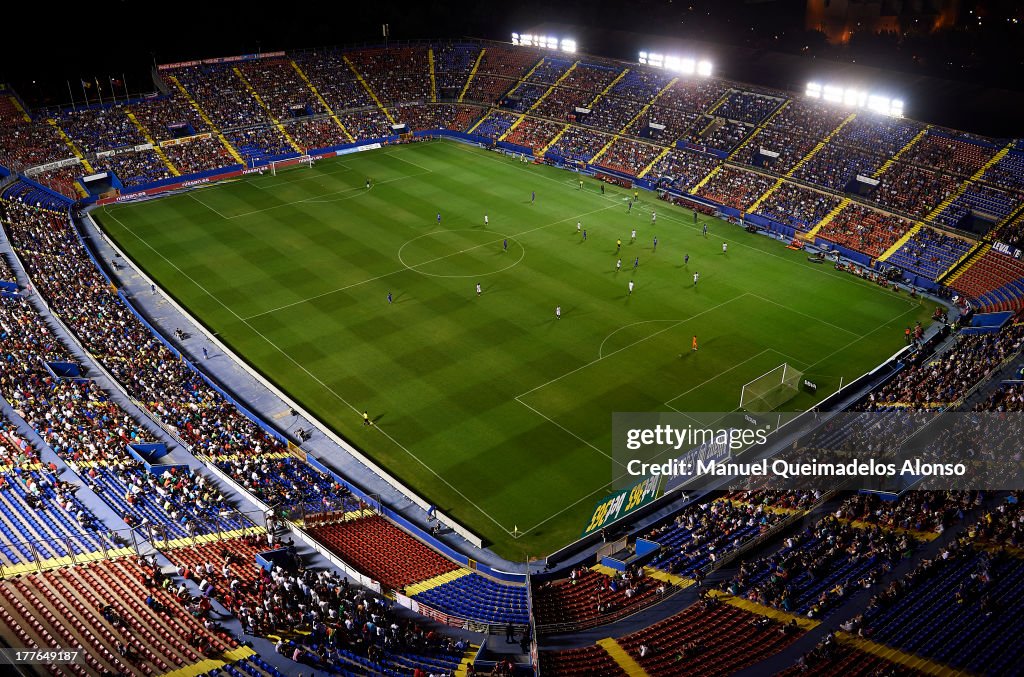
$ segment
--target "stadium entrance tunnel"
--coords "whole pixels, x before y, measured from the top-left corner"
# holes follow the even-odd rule
[[[525,255],[525,249],[513,236],[481,228],[475,229],[443,230],[421,235],[405,242],[398,250],[399,261],[408,269],[426,276],[450,278],[472,278],[495,274],[512,268],[519,264]]]

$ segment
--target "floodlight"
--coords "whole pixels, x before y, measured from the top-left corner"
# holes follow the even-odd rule
[[[515,45],[520,45],[520,35],[517,33],[513,32],[512,35],[512,44]]]
[[[901,100],[893,99],[890,103],[889,111],[889,115],[896,117],[902,117],[904,110],[904,102]]]
[[[697,74],[702,77],[710,77],[712,72],[712,66],[711,61],[703,60],[698,62],[696,68]]]
[[[660,54],[655,54],[653,53],[649,55],[650,65],[661,68],[664,64],[664,56]]]
[[[557,38],[548,36],[547,39],[547,47],[550,49],[558,49],[559,45],[559,42]]]
[[[826,85],[823,90],[823,97],[825,101],[838,103],[843,101],[843,90],[841,87],[830,85]]]
[[[822,95],[822,88],[820,84],[815,82],[811,82],[807,84],[806,91],[806,95],[811,98],[819,99]]]
[[[566,52],[575,53],[577,48],[575,40],[571,39],[561,39],[561,50]]]
[[[642,65],[646,65],[648,62],[648,53],[643,51],[642,50],[639,54],[638,62]]]

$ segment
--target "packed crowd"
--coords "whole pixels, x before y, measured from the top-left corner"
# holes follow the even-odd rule
[[[148,149],[143,151],[125,152],[114,155],[96,159],[93,163],[93,167],[97,172],[108,171],[116,175],[124,187],[129,188],[169,178],[173,176],[170,168],[154,150]]]
[[[208,136],[195,138],[186,142],[162,147],[162,150],[172,164],[183,174],[197,173],[235,164],[235,160],[221,142],[215,137]]]
[[[549,89],[544,97],[532,111],[538,115],[560,120],[572,121],[577,119],[578,115],[575,109],[580,108],[587,109],[595,94],[591,91],[563,86],[557,86]]]
[[[793,183],[783,182],[780,187],[769,194],[758,206],[757,213],[799,230],[805,231],[809,230],[838,205],[841,199],[833,195],[818,192]]]
[[[775,172],[783,174],[787,173],[811,151],[815,148],[817,142],[814,138],[800,134],[791,133],[780,128],[771,126],[763,129],[753,136],[738,155],[742,154],[746,163],[757,166],[764,166]],[[777,157],[762,154],[761,149],[779,154]]]
[[[267,112],[252,95],[230,65],[201,65],[184,67],[173,70],[173,75],[184,87],[219,129],[226,130],[268,124]]]
[[[648,175],[650,178],[657,177],[658,186],[665,188],[673,188],[680,191],[688,190],[713,169],[720,164],[719,159],[713,156],[685,150],[672,150],[654,165]]]
[[[655,160],[662,151],[660,147],[623,138],[617,138],[609,148],[597,161],[600,166],[634,176],[639,175],[649,164]]]
[[[954,192],[960,180],[953,176],[900,161],[895,163],[879,177],[880,183],[873,194],[873,199],[884,206],[920,217],[926,215]]]
[[[697,194],[733,208],[744,210],[771,187],[775,183],[773,179],[758,173],[745,171],[724,165],[710,180],[701,187]]]
[[[650,137],[664,144],[669,144],[686,134],[700,117],[696,112],[655,104],[631,123],[627,131],[634,136]],[[652,123],[660,127],[651,127]]]
[[[82,152],[87,154],[129,146],[145,144],[146,140],[136,125],[128,118],[126,109],[121,104],[106,108],[95,108],[76,111],[64,111],[58,121],[61,128],[72,140]]]
[[[300,77],[288,58],[271,58],[243,62],[239,66],[239,71],[260,98],[274,119],[282,121],[303,115],[318,115],[325,112],[318,99],[314,96],[312,91]]]
[[[879,389],[870,393],[864,407],[868,412],[895,405],[909,406],[925,409],[948,405],[960,399],[965,393],[991,374],[992,370],[1000,365],[1010,356],[1018,352],[1024,344],[1024,326],[1011,326],[996,334],[960,335],[952,347],[926,364],[909,366]]]
[[[662,550],[652,559],[652,565],[669,572],[693,577],[698,581],[703,578],[703,569],[712,567],[725,555],[741,547],[783,519],[782,515],[765,509],[764,505],[750,505],[720,500],[689,506],[670,520],[643,533],[643,538],[661,544]]]
[[[30,124],[21,124],[0,129],[0,163],[8,167],[17,167],[28,168],[68,158],[74,155],[62,138],[56,127],[44,121],[36,121]]]
[[[481,48],[477,45],[456,43],[446,43],[433,50],[434,54],[435,75],[438,100],[453,100],[458,98],[480,53]]]
[[[174,88],[170,96],[155,97],[131,104],[129,108],[136,118],[146,129],[151,137],[157,141],[165,140],[181,136],[183,131],[189,135],[205,133],[211,130],[202,117],[178,89]]]
[[[952,173],[968,178],[990,160],[998,150],[988,145],[981,145],[964,138],[954,138],[936,133],[927,133],[925,137],[905,152],[901,158],[902,161],[928,168],[939,173]]]
[[[54,312],[63,318],[86,348],[98,358],[124,387],[166,424],[171,426],[198,452],[214,455],[226,453],[273,451],[283,449],[283,444],[245,416],[151,334],[114,292],[93,264],[66,217],[9,203],[8,234]]]
[[[590,100],[606,89],[622,71],[622,67],[618,65],[605,65],[581,62],[567,74],[560,84],[564,87],[579,89],[590,93]]]
[[[300,120],[288,125],[286,130],[299,147],[305,151],[315,150],[349,142],[348,138],[334,120],[330,118],[321,117]]]
[[[589,132],[577,127],[569,127],[558,139],[556,143],[551,147],[550,152],[570,160],[587,162],[595,155],[610,141],[612,137],[601,134]]]
[[[726,152],[730,152],[741,144],[755,129],[752,125],[737,121],[717,117],[710,119],[705,115],[695,122],[689,130],[688,139],[691,143],[701,147],[705,146]]]
[[[849,147],[830,142],[818,151],[794,172],[795,177],[832,189],[842,191],[859,175],[870,176],[884,163],[885,158],[864,150]]]
[[[538,154],[566,125],[535,118],[525,118],[506,138],[507,142],[532,148]]]
[[[752,92],[739,90],[732,90],[723,103],[714,110],[714,115],[730,120],[740,121],[754,124],[758,124],[783,103],[783,99],[774,96],[770,96]]]
[[[425,46],[373,49],[349,53],[348,57],[355,65],[359,72],[376,94],[378,99],[386,105],[405,103],[426,102],[431,100],[428,54]]]
[[[817,232],[817,236],[848,248],[865,253],[872,257],[877,257],[888,249],[912,227],[912,223],[898,216],[876,211],[860,204],[850,203]]]
[[[324,50],[316,53],[308,53],[296,58],[296,62],[319,93],[336,114],[346,110],[374,106],[375,104],[344,59],[342,54],[334,50]]]
[[[613,133],[619,133],[645,106],[644,99],[626,98],[615,95],[613,87],[613,92],[600,97],[585,120],[585,125]]]

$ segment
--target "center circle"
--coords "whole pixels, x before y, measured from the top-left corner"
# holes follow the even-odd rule
[[[407,241],[398,249],[398,260],[408,269],[426,276],[448,278],[468,278],[492,275],[509,269],[521,262],[525,255],[524,247],[512,236],[480,228],[437,231],[418,236]],[[507,250],[503,247],[506,240],[508,244]]]

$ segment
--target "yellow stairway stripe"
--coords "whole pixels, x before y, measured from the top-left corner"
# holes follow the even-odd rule
[[[417,595],[468,575],[472,572],[465,568],[461,568],[444,573],[414,584],[405,587],[405,594],[410,597]]]
[[[597,644],[602,647],[623,670],[629,677],[647,677],[649,673],[613,638],[606,638],[597,641]]]
[[[934,661],[881,644],[840,630],[836,635],[836,639],[841,643],[851,646],[861,651],[884,659],[897,664],[931,675],[943,677],[948,677],[971,674]]]

